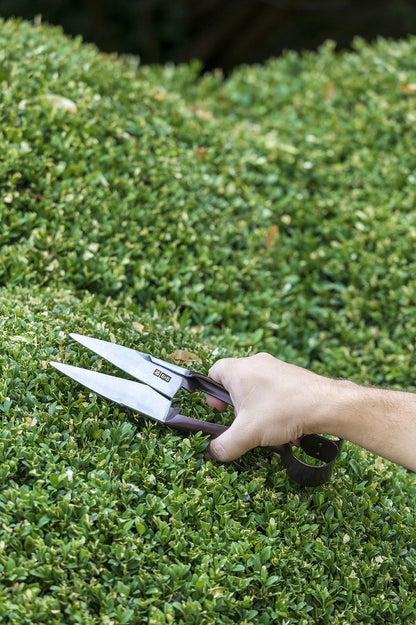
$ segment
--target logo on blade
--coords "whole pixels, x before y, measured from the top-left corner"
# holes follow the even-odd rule
[[[171,376],[168,375],[162,371],[158,369],[154,369],[156,370],[153,373],[153,375],[168,383],[171,379]]]

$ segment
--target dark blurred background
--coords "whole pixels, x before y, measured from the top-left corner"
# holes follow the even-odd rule
[[[277,56],[285,49],[315,49],[327,39],[335,40],[339,48],[347,48],[356,34],[370,41],[379,36],[397,38],[416,33],[416,0],[0,0],[0,17],[16,16],[31,19],[40,14],[43,21],[62,26],[68,35],[81,35],[85,41],[94,42],[103,51],[136,54],[143,64],[187,61],[196,58],[202,61],[205,70],[221,67],[227,73],[238,64],[260,62],[272,56]]]

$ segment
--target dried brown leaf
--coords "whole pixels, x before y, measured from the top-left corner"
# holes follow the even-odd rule
[[[327,83],[327,84],[325,92],[325,101],[329,103],[334,99],[335,90],[335,86],[333,82],[331,81]]]
[[[266,249],[270,249],[274,246],[277,235],[279,230],[277,225],[273,225],[269,228],[265,241],[265,245]]]
[[[416,83],[411,83],[413,84],[400,84],[399,87],[400,92],[407,95],[416,95]]]
[[[178,349],[170,355],[170,358],[174,360],[178,364],[190,365],[193,364],[201,364],[201,359],[195,354],[185,350]]]

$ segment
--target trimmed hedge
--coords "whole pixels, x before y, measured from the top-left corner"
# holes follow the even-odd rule
[[[204,372],[218,356],[247,354],[263,349],[324,374],[415,389],[415,203],[416,39],[367,45],[357,40],[353,53],[337,54],[329,42],[316,54],[287,54],[262,66],[238,68],[225,82],[219,74],[199,76],[199,66],[138,67],[135,59],[100,55],[94,47],[65,38],[58,29],[13,21],[0,22],[1,209],[0,250],[1,313],[0,446],[0,616],[5,623],[289,623],[298,624],[413,623],[416,609],[414,476],[352,445],[346,445],[331,483],[316,489],[302,489],[289,482],[278,461],[256,449],[235,465],[225,466],[203,461],[204,437],[176,435],[95,396],[48,368],[49,359],[105,369],[107,365],[67,339],[70,330],[111,339],[169,358],[178,348],[191,352]],[[183,410],[193,417],[214,418],[200,397],[182,397]]]

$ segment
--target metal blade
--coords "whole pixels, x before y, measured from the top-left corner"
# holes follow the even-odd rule
[[[146,385],[140,383],[85,369],[69,365],[54,362],[50,362],[52,366],[74,380],[85,386],[94,392],[120,405],[138,412],[146,416],[161,422],[165,422],[169,414],[171,407],[171,401]]]
[[[173,398],[176,393],[182,385],[182,376],[166,367],[163,367],[164,361],[153,362],[151,356],[135,350],[117,344],[94,338],[74,333],[69,334],[73,339],[107,360],[122,370],[156,390],[164,394],[166,397]]]

